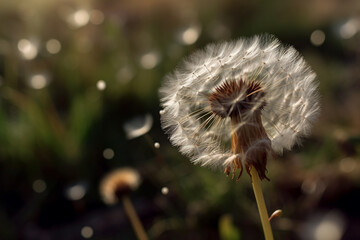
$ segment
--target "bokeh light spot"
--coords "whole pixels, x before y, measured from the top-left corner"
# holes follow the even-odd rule
[[[37,89],[41,89],[47,86],[48,84],[48,78],[43,74],[35,74],[30,77],[30,79],[29,83],[32,88]]]
[[[103,23],[104,19],[104,13],[99,10],[92,10],[90,13],[90,22],[93,24],[98,25],[102,23]]]
[[[102,91],[105,90],[106,86],[106,82],[103,80],[99,80],[96,85],[98,90]]]
[[[85,26],[89,21],[90,17],[88,12],[86,10],[82,9],[77,11],[76,11],[73,16],[74,22],[75,22],[77,26],[82,27],[80,26]]]
[[[168,187],[162,187],[161,192],[163,195],[167,195],[169,191]]]
[[[148,69],[152,69],[157,66],[160,61],[160,57],[158,53],[153,51],[143,55],[140,60],[140,63],[143,68]]]
[[[67,188],[65,192],[66,197],[70,200],[74,201],[82,199],[85,196],[86,192],[86,188],[84,184],[79,183]]]
[[[344,39],[348,39],[352,37],[359,31],[360,27],[360,20],[358,19],[352,18],[354,19],[351,19],[346,22],[341,26],[340,27],[339,32],[340,36]]]
[[[36,57],[38,53],[38,49],[35,43],[32,42],[27,39],[20,39],[18,43],[18,49],[21,53],[23,58],[27,60],[31,60],[35,58]]]
[[[192,26],[186,29],[181,33],[180,38],[181,43],[185,44],[186,45],[190,45],[195,43],[198,39],[200,35],[200,27],[196,25],[194,26]]]
[[[160,143],[156,142],[155,141],[154,146],[157,150],[158,149],[160,148]]]
[[[134,74],[133,70],[129,67],[121,67],[123,68],[119,69],[116,75],[117,80],[121,83],[124,84],[128,83],[134,76]]]
[[[58,40],[54,39],[51,39],[46,42],[46,48],[49,53],[54,54],[58,53],[61,49],[61,44]]]
[[[345,173],[349,173],[355,170],[357,163],[353,158],[345,158],[340,161],[340,165],[339,166],[341,171],[343,171]]]
[[[342,237],[344,230],[344,221],[342,217],[338,214],[335,213],[337,212],[330,212],[322,219],[315,228],[314,231],[314,238],[312,239],[319,240],[340,240]]]
[[[81,230],[81,235],[82,237],[87,239],[92,237],[94,233],[93,228],[92,228],[89,226],[84,226]]]
[[[32,187],[35,192],[40,193],[44,192],[46,190],[47,186],[45,181],[41,179],[38,179],[34,181]]]
[[[109,159],[109,160],[113,158],[114,158],[115,153],[114,153],[113,149],[109,148],[106,148],[103,152],[103,156],[105,159]]]
[[[320,46],[324,43],[325,39],[325,33],[321,30],[316,30],[314,31],[313,31],[310,37],[310,39],[311,43],[315,46]]]

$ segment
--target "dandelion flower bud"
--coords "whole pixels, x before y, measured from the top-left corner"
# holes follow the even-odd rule
[[[100,184],[100,193],[104,202],[110,205],[117,203],[123,195],[127,194],[131,191],[136,190],[140,184],[140,177],[139,173],[135,170],[131,168],[119,168],[107,174],[102,180]]]
[[[163,128],[170,136],[170,140],[174,145],[179,147],[180,152],[190,157],[192,162],[203,166],[224,167],[226,173],[234,176],[236,169],[240,170],[239,178],[244,167],[249,173],[251,167],[255,167],[261,179],[267,178],[265,174],[268,156],[277,153],[281,154],[284,148],[290,150],[304,136],[308,135],[312,123],[317,117],[319,110],[317,83],[315,79],[316,75],[293,47],[283,45],[275,37],[268,35],[262,35],[219,44],[211,44],[187,58],[175,71],[167,75],[160,90],[162,110],[161,119]]]

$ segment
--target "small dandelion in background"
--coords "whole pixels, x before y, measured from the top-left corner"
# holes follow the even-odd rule
[[[305,136],[309,134],[311,125],[317,117],[319,110],[317,83],[315,79],[315,74],[300,55],[294,48],[282,45],[278,39],[269,35],[262,35],[219,44],[211,44],[187,58],[174,72],[166,76],[164,83],[160,89],[162,112],[161,117],[162,127],[170,136],[170,140],[174,145],[179,147],[180,152],[190,157],[192,163],[213,167],[223,167],[226,174],[234,176],[239,169],[238,180],[245,168],[252,178],[252,182],[262,221],[266,239],[273,239],[261,190],[260,180],[267,179],[266,173],[267,158],[275,153],[281,154],[285,148],[289,150]]]
[[[141,181],[139,173],[135,169],[129,168],[119,168],[107,174],[101,181],[99,190],[101,195],[104,202],[109,205],[113,205],[121,201],[123,204],[126,213],[133,227],[138,239],[143,240],[147,240],[148,238],[140,220],[130,199],[129,195],[131,191],[135,191],[139,186]]]

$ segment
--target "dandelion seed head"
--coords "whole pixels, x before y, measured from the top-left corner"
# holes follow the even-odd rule
[[[252,165],[258,170],[260,178],[265,178],[267,156],[276,153],[282,153],[284,149],[290,149],[296,144],[300,143],[301,138],[309,134],[311,125],[318,115],[319,109],[317,83],[315,79],[315,74],[300,55],[294,48],[282,45],[278,39],[269,35],[262,35],[219,44],[209,44],[202,50],[196,52],[183,61],[175,71],[167,75],[160,90],[162,111],[161,118],[163,129],[170,135],[170,140],[174,145],[179,147],[180,152],[190,157],[192,162],[203,166],[218,167],[224,167],[227,174],[234,173],[235,169],[240,169],[240,175],[244,166],[248,172]]]

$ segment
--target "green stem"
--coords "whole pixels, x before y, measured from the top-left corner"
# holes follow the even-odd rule
[[[252,180],[252,185],[254,192],[259,212],[262,225],[265,237],[265,240],[271,240],[275,239],[273,237],[272,230],[270,225],[270,221],[268,219],[268,215],[263,195],[261,187],[261,184],[259,176],[257,170],[253,167],[251,167],[250,172]]]

